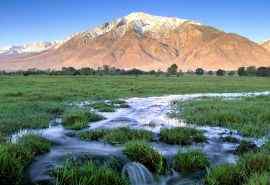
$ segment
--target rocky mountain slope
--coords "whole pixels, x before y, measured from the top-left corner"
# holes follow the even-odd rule
[[[270,52],[270,39],[269,41],[263,42],[261,45]]]
[[[63,67],[72,66],[76,68],[87,67],[92,67],[96,68],[105,65],[113,67],[129,69],[133,68],[137,68],[145,70],[158,69],[164,70],[170,65],[175,63],[183,70],[193,70],[200,67],[210,70],[215,70],[220,68],[229,70],[237,68],[241,66],[248,66],[252,65],[259,66],[270,66],[270,52],[258,44],[248,39],[236,34],[227,33],[223,31],[192,21],[183,19],[155,16],[143,13],[133,13],[127,16],[86,31],[78,33],[54,47],[38,53],[11,58],[2,58],[0,53],[0,69],[13,70],[32,68],[47,69],[59,69]]]

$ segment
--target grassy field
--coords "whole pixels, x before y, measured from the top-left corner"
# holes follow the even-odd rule
[[[179,102],[178,108],[182,112],[177,116],[184,118],[188,122],[193,124],[206,125],[226,127],[232,129],[240,131],[243,135],[250,136],[264,136],[268,134],[270,130],[270,96],[259,96],[257,97],[247,97],[233,100],[229,100],[218,98],[206,98],[192,101],[188,102]]]
[[[47,127],[50,119],[58,115],[62,115],[64,119],[64,126],[68,128],[75,129],[84,128],[89,121],[101,118],[84,110],[74,110],[74,107],[70,107],[71,102],[86,100],[113,100],[110,104],[98,103],[93,105],[94,108],[108,112],[114,111],[116,105],[125,106],[124,102],[120,103],[117,99],[138,96],[154,96],[170,94],[204,93],[209,92],[239,92],[262,91],[270,91],[270,78],[240,77],[192,76],[188,75],[181,77],[168,77],[162,76],[158,77],[149,75],[147,76],[31,76],[0,76],[0,177],[0,184],[6,185],[10,185],[14,184],[19,185],[24,184],[24,178],[23,173],[25,169],[33,159],[37,155],[48,152],[52,144],[46,140],[42,139],[37,136],[27,136],[18,143],[12,144],[6,142],[6,136],[22,128],[38,128]],[[268,110],[270,97],[259,98],[254,103],[253,99],[245,99],[244,102],[230,102],[228,106],[224,106],[222,100],[217,104],[211,100],[201,100],[204,101],[210,101],[192,105],[190,108],[203,106],[206,103],[204,108],[210,112],[209,106],[216,106],[217,111],[224,110],[230,118],[228,122],[236,116],[228,110],[237,111],[241,118],[249,117],[245,119],[237,119],[241,124],[234,127],[229,125],[224,125],[226,126],[244,131],[248,128],[256,128],[254,133],[264,134],[262,129],[269,128],[267,124],[270,119]],[[90,183],[89,179],[93,180],[90,184],[106,184],[106,182],[111,182],[108,184],[126,184],[126,181],[113,169],[104,167],[100,168],[91,163],[88,163],[83,166],[66,166],[55,173],[58,184],[69,184],[73,182],[66,175],[76,181],[82,180],[81,184],[85,184]],[[129,159],[140,162],[157,174],[165,172],[166,166],[163,157],[149,145],[143,142],[135,141],[125,145],[124,152]],[[111,133],[97,133],[84,135],[85,139],[89,139],[98,137],[109,142],[118,143],[125,140],[133,140],[139,137],[143,140],[151,140],[151,134],[144,132],[131,132],[127,134],[126,130],[115,130]],[[179,155],[175,162],[183,160],[188,162],[178,170],[193,169],[203,169],[209,164],[200,153],[192,154]],[[208,184],[214,184],[211,182],[221,182],[219,175],[223,168],[219,169],[212,169],[207,176],[207,180]],[[171,140],[189,136],[177,131],[175,132],[164,132],[164,137]],[[253,175],[250,182],[259,179],[264,180],[264,176],[270,171],[263,169],[264,174],[258,173],[259,171],[249,172]],[[203,164],[199,166],[195,166],[189,161],[194,161],[194,156],[197,161]],[[266,161],[268,166],[269,157],[262,155],[260,161]],[[87,175],[77,179],[82,172],[87,172]],[[268,154],[269,144],[265,148],[264,153]],[[201,114],[204,119],[207,114]],[[236,171],[233,176],[238,175],[238,171]],[[261,115],[258,119],[255,114]],[[69,175],[74,173],[74,177]]]
[[[72,101],[83,100],[113,99],[137,96],[149,96],[169,94],[179,94],[205,92],[231,92],[254,91],[261,91],[270,90],[269,78],[245,77],[227,77],[205,76],[192,76],[188,75],[181,77],[169,77],[161,76],[159,77],[147,75],[138,77],[132,76],[0,76],[0,135],[6,135],[22,128],[29,128],[46,127],[50,118],[54,115],[63,112],[67,103]]]

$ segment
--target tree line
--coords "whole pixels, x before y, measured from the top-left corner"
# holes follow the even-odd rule
[[[105,65],[96,69],[91,68],[87,67],[79,69],[76,69],[72,67],[64,67],[60,70],[41,70],[33,68],[32,69],[17,71],[12,72],[0,71],[0,75],[22,75],[26,76],[31,75],[101,75],[99,76],[106,75],[137,75],[135,76],[146,74],[160,76],[160,75],[173,76],[181,76],[185,74],[206,75],[226,76],[224,75],[232,76],[236,75],[241,76],[253,76],[270,77],[270,67],[260,67],[256,68],[255,66],[244,67],[240,67],[237,71],[228,71],[221,69],[215,70],[217,71],[206,70],[202,68],[198,68],[194,71],[191,70],[184,72],[178,68],[177,64],[172,64],[167,70],[166,72],[159,70],[143,71],[135,68],[130,70],[120,69],[112,67]]]

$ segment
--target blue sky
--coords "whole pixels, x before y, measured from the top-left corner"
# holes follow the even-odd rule
[[[173,16],[195,20],[205,24],[213,26],[222,29],[227,32],[232,32],[240,34],[249,38],[255,41],[260,41],[270,39],[270,1],[268,0],[190,0],[0,0],[0,46],[19,44],[40,41],[61,40],[75,32],[83,31],[94,26],[116,18],[124,16],[132,12],[141,11],[157,15],[166,16]]]

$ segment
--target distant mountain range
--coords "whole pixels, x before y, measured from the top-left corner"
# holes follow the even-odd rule
[[[60,42],[54,41],[52,42],[40,42],[27,44],[23,45],[13,46],[2,48],[0,48],[0,54],[5,55],[13,55],[27,53],[36,53],[51,49],[52,48],[56,47],[59,43]]]
[[[18,70],[31,68],[46,69],[58,69],[71,66],[76,68],[87,67],[97,68],[106,65],[113,67],[129,69],[136,68],[146,70],[159,69],[164,70],[174,62],[183,70],[193,70],[199,67],[210,70],[215,70],[220,68],[228,70],[236,69],[241,66],[270,66],[270,42],[259,44],[239,35],[231,33],[227,33],[218,29],[189,20],[170,17],[161,17],[139,12],[130,14],[126,16],[92,29],[82,32],[74,34],[65,40],[60,42],[48,42],[31,44],[0,49],[0,70]]]

